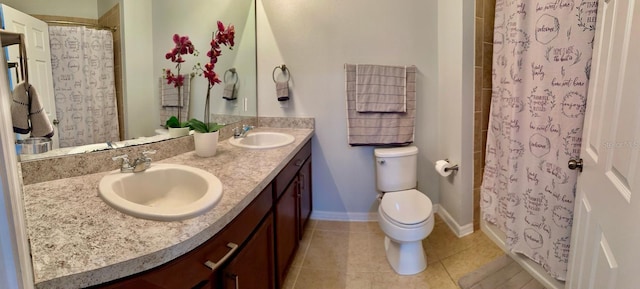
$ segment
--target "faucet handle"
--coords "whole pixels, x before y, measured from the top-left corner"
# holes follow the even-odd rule
[[[254,128],[255,127],[250,125],[244,124],[243,123],[242,129],[245,133],[246,132]]]
[[[233,136],[236,137],[236,138],[241,136],[243,131],[243,130],[240,129],[242,128],[236,127],[234,128],[233,129]]]
[[[154,150],[150,150],[146,151],[143,151],[142,154],[145,158],[149,158],[149,155],[157,154],[155,153],[158,151]]]
[[[123,163],[128,163],[129,159],[128,160],[128,155],[126,154],[122,155],[113,157],[112,158],[113,161],[122,160]]]
[[[123,172],[128,172],[133,169],[132,168],[132,167],[127,154],[122,155],[113,157],[112,158],[113,161],[121,160],[120,171]]]

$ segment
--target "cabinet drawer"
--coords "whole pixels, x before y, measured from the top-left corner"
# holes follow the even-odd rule
[[[276,198],[277,200],[293,179],[304,163],[307,158],[311,155],[311,143],[309,140],[294,157],[282,170],[276,177],[274,183],[274,189],[276,193]]]
[[[217,262],[230,252],[231,248],[226,245],[232,242],[240,247],[249,237],[253,230],[257,228],[263,218],[271,211],[272,203],[272,188],[270,184],[237,217],[217,234],[200,246],[180,257],[168,263],[130,277],[113,282],[107,285],[100,285],[93,288],[152,288],[157,289],[210,288],[214,288],[214,275],[210,268],[205,265],[206,261]]]

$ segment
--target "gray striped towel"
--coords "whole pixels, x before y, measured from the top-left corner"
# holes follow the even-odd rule
[[[361,65],[356,65],[356,111],[361,112],[406,112],[406,66]]]
[[[285,101],[289,100],[289,90],[288,81],[281,81],[277,82],[276,81],[276,86],[277,100],[280,101]]]
[[[178,103],[178,88],[173,85],[175,84],[167,84],[167,80],[163,78],[160,79],[161,106],[166,107],[183,107],[183,105],[188,103],[188,97],[190,89],[190,75],[186,74],[188,75],[183,75],[184,79],[183,85],[180,90],[182,97],[182,103]]]
[[[172,85],[174,84],[169,85],[164,78],[160,77],[160,125],[164,126],[167,120],[172,116],[177,116],[180,109],[181,109],[181,117],[180,122],[186,122],[189,118],[190,94],[190,81],[192,77],[188,75],[185,75],[185,80],[181,90],[183,96],[182,103],[183,103],[182,107],[176,106],[163,106],[163,95],[168,92],[172,92],[176,95],[175,103],[173,103],[177,105],[177,88]]]
[[[383,112],[358,112],[356,109],[356,65],[352,64],[345,64],[345,83],[347,112],[348,134],[348,143],[353,146],[358,145],[404,145],[414,142],[414,136],[415,118],[416,108],[416,78],[417,68],[413,66],[406,67],[406,112],[395,113]]]

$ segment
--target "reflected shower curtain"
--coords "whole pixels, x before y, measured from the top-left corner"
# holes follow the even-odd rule
[[[74,146],[119,140],[117,109],[115,91],[114,68],[113,37],[111,31],[93,29],[85,27],[51,26],[49,28],[55,101],[58,120],[60,147]]]
[[[483,218],[501,229],[506,235],[505,245],[511,252],[524,254],[539,264],[556,279],[565,280],[568,262],[577,172],[567,169],[568,159],[579,157],[596,19],[597,1],[565,0],[497,0],[495,17],[492,96],[486,150],[485,166],[481,191],[481,205]]]

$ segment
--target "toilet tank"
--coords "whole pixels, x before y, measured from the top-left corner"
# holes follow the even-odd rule
[[[418,149],[414,146],[408,146],[406,147],[382,148],[374,149],[376,168],[376,185],[378,190],[385,192],[397,191],[415,188],[417,183],[417,157]]]

